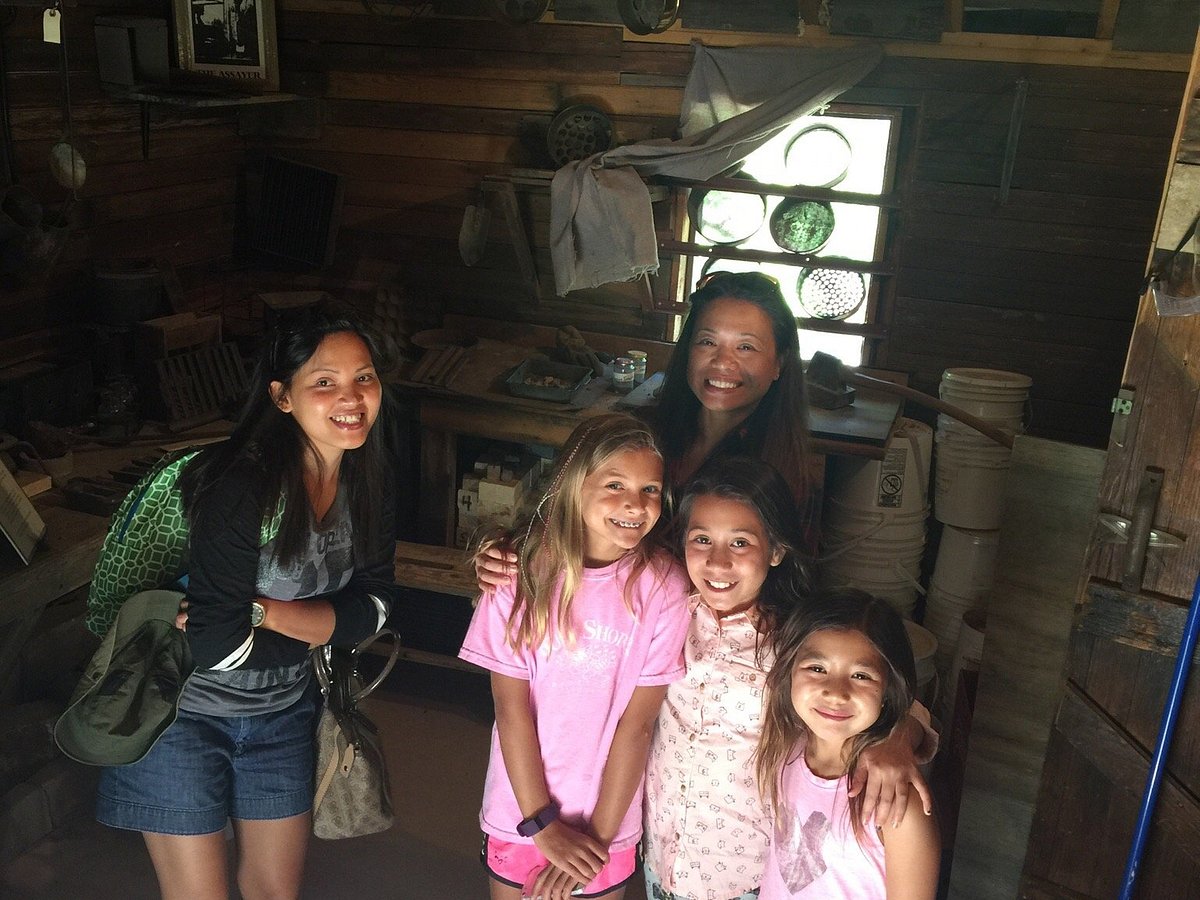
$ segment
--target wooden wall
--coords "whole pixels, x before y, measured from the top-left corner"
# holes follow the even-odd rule
[[[55,268],[45,275],[0,287],[0,341],[23,335],[36,337],[42,328],[88,319],[90,296],[85,278],[74,277],[95,258],[152,257],[174,266],[186,290],[217,292],[228,269],[233,243],[238,175],[245,153],[235,114],[197,115],[166,107],[151,108],[149,159],[142,159],[140,109],[137,103],[113,100],[100,89],[92,21],[98,15],[123,14],[166,15],[161,3],[135,2],[118,5],[95,3],[68,7],[64,15],[73,131],[87,166],[87,177],[76,202],[49,176],[48,157],[51,146],[63,137],[63,86],[58,45],[43,43],[41,8],[0,8],[7,75],[6,86],[13,141],[13,164],[17,183],[30,189],[47,208],[66,211],[71,227],[69,241]],[[37,347],[37,340],[26,340],[22,346]]]
[[[876,360],[878,366],[909,371],[914,387],[935,393],[944,367],[975,366],[1020,371],[1034,378],[1031,434],[1103,447],[1138,301],[1184,85],[1185,73],[1000,63],[889,58],[848,96],[913,105],[917,112],[917,135],[899,231],[900,266],[890,318],[891,335]],[[1028,84],[1007,200],[1000,201],[1001,179],[1018,80]]]
[[[933,392],[945,366],[1012,368],[1034,377],[1033,434],[1103,446],[1135,311],[1185,79],[1182,72],[890,57],[845,99],[905,106],[911,126],[894,303],[883,312],[891,333],[873,363],[912,373],[914,385]],[[327,97],[330,122],[319,141],[275,143],[275,150],[348,175],[347,206],[339,246],[339,266],[347,276],[369,279],[397,264],[422,297],[457,312],[662,337],[663,317],[641,308],[637,291],[619,285],[558,300],[550,291],[545,196],[520,195],[545,284],[538,308],[525,300],[502,218],[495,216],[488,254],[474,270],[461,265],[455,245],[463,212],[481,178],[520,168],[549,166],[542,136],[555,109],[568,102],[591,101],[611,111],[620,142],[671,134],[691,53],[685,44],[642,41],[614,26],[556,23],[511,27],[484,20],[388,19],[363,14],[362,7],[325,2],[287,5],[280,19],[284,87]],[[1017,79],[1029,82],[1008,202],[997,201]]]
[[[204,306],[238,304],[255,288],[324,287],[370,302],[379,283],[396,282],[417,320],[450,312],[659,338],[669,334],[671,318],[653,309],[644,284],[618,285],[554,298],[547,246],[548,210],[545,190],[522,189],[517,194],[544,286],[539,303],[528,300],[503,218],[496,209],[484,258],[472,269],[461,264],[456,246],[464,207],[478,199],[481,179],[521,169],[551,169],[543,134],[556,109],[569,102],[592,102],[610,111],[620,142],[672,135],[691,53],[684,35],[640,39],[614,25],[543,22],[515,28],[486,18],[411,17],[413,7],[346,0],[283,0],[277,13],[283,90],[323,99],[320,137],[240,139],[232,114],[201,118],[155,107],[149,162],[140,159],[136,104],[110,102],[97,85],[88,5],[68,17],[76,129],[96,144],[70,253],[75,261],[97,254],[163,255],[178,266],[191,302]],[[1127,68],[972,61],[973,48],[950,43],[948,59],[891,56],[847,99],[898,104],[908,109],[905,206],[900,216],[895,300],[882,311],[891,335],[872,363],[912,373],[912,384],[933,392],[945,366],[966,365],[1018,369],[1035,377],[1033,434],[1095,445],[1104,444],[1136,304],[1184,80],[1183,72]],[[320,273],[244,272],[232,263],[238,169],[248,149],[266,150],[345,175],[347,193],[334,266]],[[63,197],[44,175],[44,156],[59,133],[57,56],[39,40],[40,14],[20,9],[6,34],[17,158],[23,181]],[[1016,82],[1023,77],[1029,87],[1008,201],[1000,205],[997,195]],[[41,307],[32,316],[0,322],[0,338],[54,317]],[[705,32],[708,43],[747,43],[753,36]],[[1014,49],[1006,58],[1060,59]],[[669,280],[661,277],[650,289],[663,301]],[[668,204],[658,204],[661,227],[669,228]]]

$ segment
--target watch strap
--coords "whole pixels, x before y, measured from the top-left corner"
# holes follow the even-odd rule
[[[516,828],[518,834],[524,837],[532,837],[541,832],[559,817],[559,807],[552,802],[533,815],[521,821]]]

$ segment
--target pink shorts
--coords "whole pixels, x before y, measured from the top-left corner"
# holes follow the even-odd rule
[[[485,868],[491,876],[502,883],[519,888],[523,887],[531,873],[548,865],[548,860],[535,845],[506,842],[486,834],[481,856]],[[633,875],[636,863],[636,846],[609,853],[609,861],[597,876],[574,896],[585,897],[597,897],[622,887]]]

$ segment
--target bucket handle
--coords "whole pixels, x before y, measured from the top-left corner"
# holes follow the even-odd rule
[[[894,567],[898,573],[900,573],[918,592],[922,596],[926,596],[926,589],[920,584],[918,579],[914,578],[908,570],[898,561],[894,561]]]
[[[916,463],[918,480],[922,498],[928,503],[928,464],[929,460],[924,460],[920,451],[920,445],[916,434],[911,432],[906,436],[909,443]]]
[[[866,531],[856,535],[837,548],[821,557],[818,562],[823,563],[836,558],[848,552],[885,527],[887,523],[886,517],[881,514],[878,522]]]

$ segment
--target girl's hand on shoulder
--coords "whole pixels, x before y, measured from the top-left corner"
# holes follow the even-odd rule
[[[517,555],[499,544],[491,544],[480,548],[475,555],[473,561],[477,583],[481,592],[485,593],[496,588],[508,585],[515,579],[517,571]]]
[[[593,880],[608,861],[608,850],[600,841],[588,834],[575,829],[560,820],[556,820],[534,836],[534,843],[551,864],[552,868],[557,868],[573,879],[572,888],[578,883],[586,884]]]
[[[932,812],[932,794],[916,764],[910,739],[902,729],[896,729],[887,740],[862,751],[849,791],[851,797],[862,794],[862,820],[865,825],[877,824],[881,827],[898,825],[905,817],[911,797],[910,789],[914,787],[920,798],[925,816]]]

